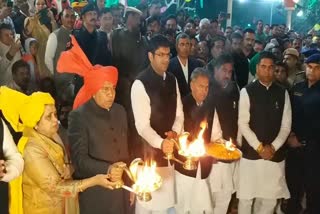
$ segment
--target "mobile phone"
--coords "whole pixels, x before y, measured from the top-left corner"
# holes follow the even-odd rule
[[[15,41],[16,41],[20,40],[21,36],[20,34],[15,34]]]
[[[6,6],[9,7],[13,7],[13,1],[11,0],[7,0]]]

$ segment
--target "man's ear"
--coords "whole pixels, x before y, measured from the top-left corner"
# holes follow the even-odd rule
[[[153,53],[152,52],[148,52],[148,57],[150,62],[154,61],[153,60]]]
[[[194,80],[191,80],[190,85],[190,90],[193,91],[194,85]]]

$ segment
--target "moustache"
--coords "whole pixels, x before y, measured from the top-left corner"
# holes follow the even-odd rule
[[[96,19],[94,18],[89,21],[91,22],[92,21],[96,21]]]

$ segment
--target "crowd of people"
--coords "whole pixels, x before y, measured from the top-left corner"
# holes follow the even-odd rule
[[[17,0],[13,2],[0,0],[0,108],[1,112],[0,137],[0,214],[100,214],[104,213],[171,214],[227,214],[236,206],[238,214],[302,214],[320,214],[320,174],[318,165],[320,158],[320,33],[315,27],[304,35],[287,28],[285,24],[264,24],[262,20],[257,21],[255,29],[236,26],[221,27],[225,20],[220,16],[214,19],[191,17],[182,9],[173,14],[163,13],[161,1],[155,0],[132,7],[126,7],[120,4],[105,8],[106,0],[82,1]],[[190,132],[190,141],[198,136],[205,120],[206,126],[203,136],[205,143],[230,139],[242,152],[242,157],[238,162],[226,163],[204,155],[197,162],[197,170],[188,170],[179,164],[164,158],[168,154],[184,159],[177,151],[174,141],[185,132]],[[157,164],[156,170],[163,180],[161,188],[152,193],[152,200],[148,202],[137,200],[134,195],[119,187],[119,181],[131,185],[123,170],[123,166],[138,157],[147,160],[155,160]]]

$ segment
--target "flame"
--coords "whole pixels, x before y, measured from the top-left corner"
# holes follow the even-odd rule
[[[192,142],[188,144],[188,135],[184,134],[179,137],[180,147],[180,154],[185,155],[183,156],[199,157],[205,155],[206,152],[205,147],[203,136],[204,133],[207,126],[207,122],[206,121],[202,121],[200,125],[201,129],[196,139]]]
[[[152,192],[159,188],[161,184],[162,180],[162,179],[158,173],[156,171],[156,162],[152,161],[150,161],[150,164],[146,163],[141,167],[135,170],[137,172],[135,184],[134,183],[133,187],[136,192]],[[138,167],[138,165],[137,165],[133,167]],[[133,168],[132,168],[133,170],[135,169]]]
[[[188,138],[190,134],[187,132],[186,132],[181,135],[179,137],[180,151],[186,151],[188,148]]]
[[[226,141],[225,144],[225,146],[228,151],[235,151],[236,147],[235,146],[232,142],[232,139],[229,140],[231,141]]]

